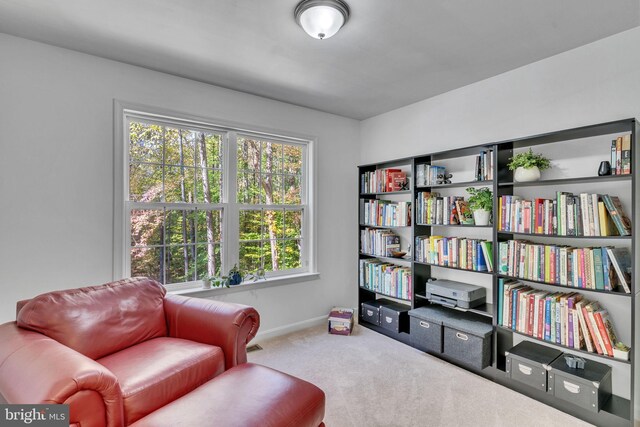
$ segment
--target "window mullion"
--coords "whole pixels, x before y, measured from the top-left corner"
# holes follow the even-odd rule
[[[239,206],[237,202],[237,184],[238,180],[237,163],[237,134],[234,132],[229,132],[226,136],[225,153],[224,153],[226,177],[225,178],[225,194],[227,205],[227,210],[223,221],[225,230],[224,243],[225,248],[223,262],[224,269],[221,271],[225,274],[230,270],[232,266],[239,263]]]

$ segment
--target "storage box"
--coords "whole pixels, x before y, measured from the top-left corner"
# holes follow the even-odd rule
[[[409,321],[408,312],[410,307],[406,305],[393,302],[383,304],[380,308],[380,325],[384,328],[397,333],[404,332],[409,332]]]
[[[328,319],[328,331],[330,334],[345,335],[350,335],[353,329],[353,320],[354,310],[349,308],[335,307],[331,310]]]
[[[360,318],[365,322],[380,326],[380,307],[385,304],[392,303],[392,301],[383,299],[379,299],[361,303]]]
[[[563,354],[560,350],[541,345],[527,341],[523,341],[506,352],[506,373],[507,377],[524,384],[539,390],[547,393],[548,383],[547,369],[551,363]]]
[[[476,369],[481,370],[488,366],[491,362],[491,337],[493,328],[489,319],[481,318],[465,312],[462,312],[453,317],[444,320],[444,324],[443,353],[453,359],[463,364]]]
[[[410,317],[410,334],[412,346],[425,352],[442,353],[443,349],[443,323],[447,318],[451,316],[450,310],[434,305],[412,309],[408,313]]]
[[[553,394],[556,398],[561,399],[574,404],[579,407],[592,412],[599,412],[602,407],[611,396],[611,367],[607,365],[587,359],[585,365],[585,369],[578,369],[570,368],[566,363],[564,357],[560,357],[550,364],[548,375],[549,381],[549,393]]]

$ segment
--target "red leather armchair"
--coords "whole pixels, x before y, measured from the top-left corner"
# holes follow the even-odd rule
[[[0,325],[0,395],[8,403],[62,403],[70,405],[70,421],[83,427],[128,425],[179,398],[232,367],[246,362],[246,345],[255,335],[259,327],[259,316],[255,309],[245,306],[208,300],[169,295],[159,283],[146,278],[133,278],[99,286],[53,292],[38,296],[18,307],[17,321]]]

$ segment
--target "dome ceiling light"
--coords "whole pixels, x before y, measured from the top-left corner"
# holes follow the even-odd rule
[[[350,13],[348,5],[343,0],[302,0],[296,7],[294,13],[296,21],[304,30],[309,35],[320,40],[328,38],[336,34],[344,24],[348,21]]]

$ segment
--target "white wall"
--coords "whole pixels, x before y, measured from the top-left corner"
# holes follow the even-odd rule
[[[640,49],[640,28],[637,28],[494,77],[363,121],[361,129],[361,163],[369,163],[499,141],[592,124],[635,117],[640,119]],[[613,315],[619,334],[630,344],[631,337],[630,302],[625,298],[607,296],[600,299]],[[629,365],[610,363],[613,367],[614,394],[629,397]],[[590,158],[589,171],[579,171],[576,176],[595,175],[598,162]],[[580,146],[574,147],[575,152],[565,153],[562,168],[572,162],[572,154],[580,158]],[[600,160],[608,160],[607,144]],[[611,185],[605,190],[611,193]],[[640,410],[636,400],[636,412]]]
[[[356,197],[356,167],[359,150],[359,123],[353,120],[192,81],[100,58],[0,34],[0,246],[0,322],[14,320],[15,302],[47,291],[103,283],[112,280],[113,200],[113,99],[151,106],[203,117],[318,137],[318,267],[320,280],[224,295],[222,299],[253,305],[261,312],[263,332],[328,314],[331,305],[352,305],[356,299],[355,270],[357,248],[353,226],[356,222],[356,211],[335,208],[351,204]]]
[[[640,27],[485,80],[363,121],[361,131],[361,162],[366,163],[474,145],[625,118],[640,117],[640,80],[638,72],[640,65]]]

